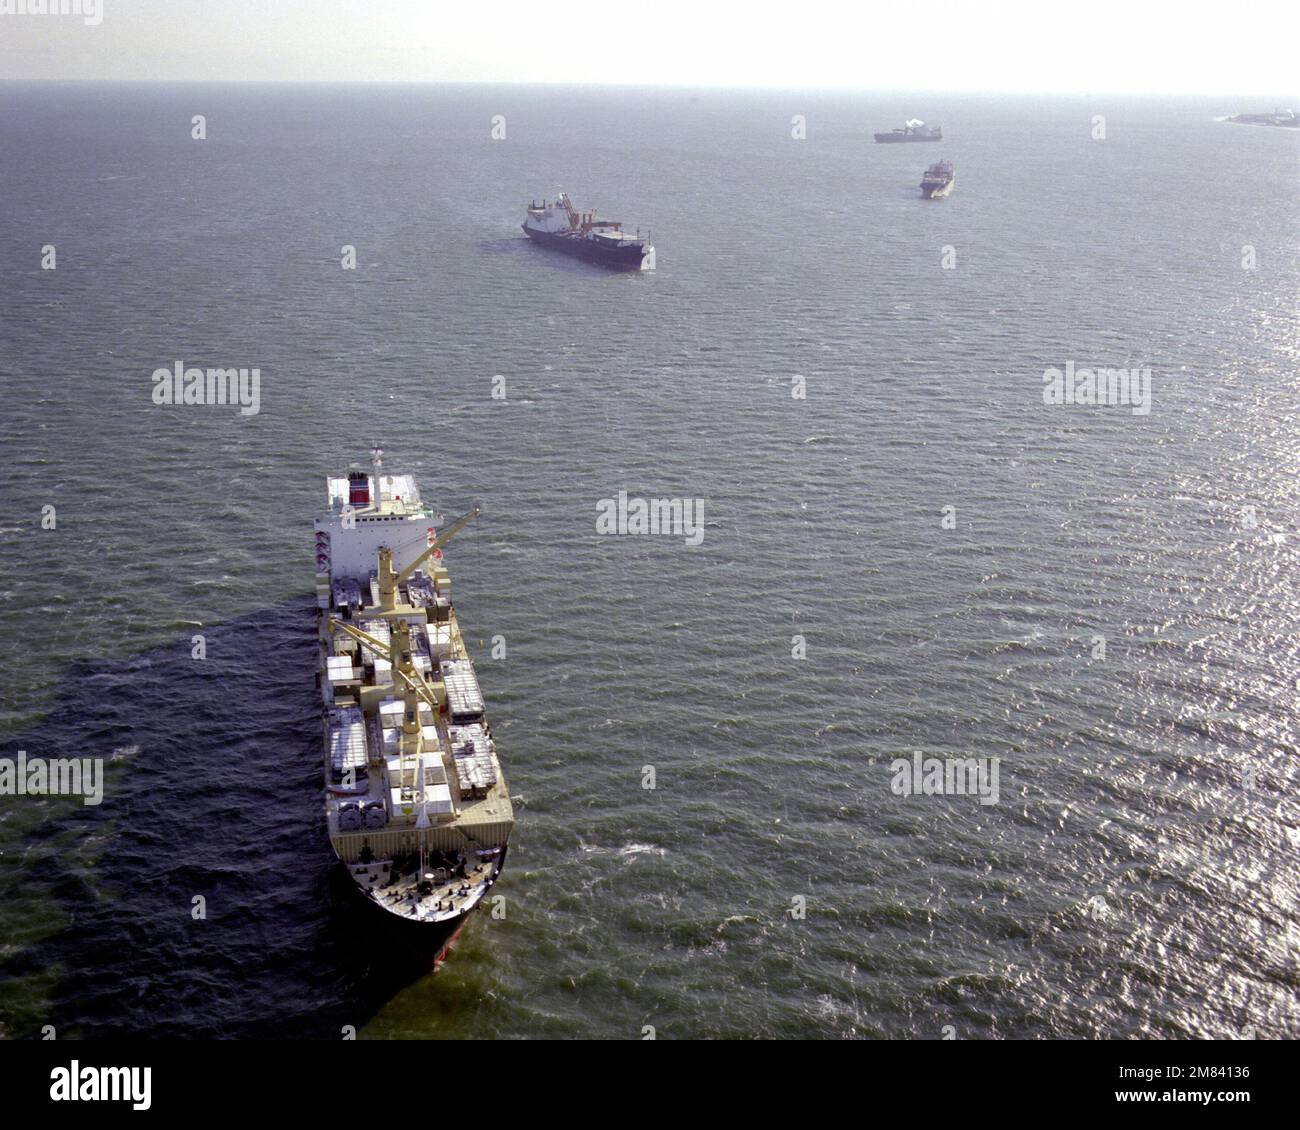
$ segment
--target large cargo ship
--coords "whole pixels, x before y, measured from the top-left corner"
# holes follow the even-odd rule
[[[888,132],[874,134],[874,139],[878,143],[915,142],[936,142],[942,140],[942,131],[941,126],[926,126],[923,121],[916,119],[910,119],[901,127]]]
[[[946,197],[952,190],[955,184],[955,172],[952,163],[947,160],[941,160],[931,165],[925,172],[920,187],[923,196],[930,199]]]
[[[635,271],[655,269],[655,250],[649,239],[623,232],[621,222],[596,219],[595,212],[580,212],[575,209],[567,193],[561,193],[555,202],[531,202],[522,228],[529,238],[543,246],[615,269]]]
[[[387,473],[377,447],[369,470],[354,465],[346,475],[327,478],[327,515],[315,522],[316,579],[325,771],[325,813],[332,847],[375,916],[421,956],[440,964],[472,911],[484,901],[503,868],[515,816],[479,685],[452,603],[449,573],[442,562],[442,549],[479,511],[472,510],[446,527],[423,503],[412,475]]]

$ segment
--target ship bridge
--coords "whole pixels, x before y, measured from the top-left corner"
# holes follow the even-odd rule
[[[442,521],[424,506],[414,475],[389,473],[383,466],[381,449],[375,448],[369,471],[355,464],[345,475],[327,477],[328,515],[316,521],[316,573],[334,580],[344,578],[367,579],[381,547],[392,549],[396,568],[402,569],[429,545]]]
[[[418,486],[413,475],[385,473],[382,464],[382,452],[377,448],[371,470],[367,471],[355,463],[345,476],[331,476],[326,479],[330,512],[342,514],[348,506],[357,514],[395,515],[422,514],[423,509]]]

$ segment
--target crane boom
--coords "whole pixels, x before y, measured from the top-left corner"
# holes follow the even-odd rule
[[[421,682],[413,679],[402,669],[402,665],[396,654],[396,648],[386,645],[375,637],[341,620],[331,619],[329,623],[329,631],[342,630],[368,647],[379,656],[386,659],[390,662],[393,674],[399,678],[417,695],[436,710],[440,709],[438,699]]]
[[[331,617],[328,622],[328,626],[331,633],[340,629],[357,639],[372,650],[376,655],[391,662],[392,658],[391,648],[385,645],[375,637],[343,621]]]
[[[394,673],[400,677],[407,686],[411,690],[436,712],[440,709],[440,705],[436,697],[426,686],[412,678],[403,671],[394,668]]]
[[[387,547],[380,548],[379,555],[378,583],[380,596],[380,609],[388,613],[396,607],[396,591],[398,586],[403,583],[427,560],[436,552],[451,541],[459,531],[482,511],[476,507],[457,519],[436,537],[431,545],[404,569],[399,573],[394,573],[392,567],[392,551]]]
[[[418,557],[395,577],[394,584],[400,584],[405,583],[421,564],[434,553],[452,540],[461,529],[481,513],[480,508],[476,507],[455,520],[442,532],[436,536],[432,544]]]
[[[570,222],[571,229],[576,230],[580,225],[581,216],[573,206],[567,192],[561,192],[559,195],[559,201],[565,209]]]

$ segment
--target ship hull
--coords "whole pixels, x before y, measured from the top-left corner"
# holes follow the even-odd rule
[[[393,944],[401,947],[415,962],[434,968],[440,966],[447,957],[470,919],[478,909],[483,899],[457,916],[439,921],[415,921],[384,908],[371,898],[348,877],[357,900],[365,904],[368,909],[367,918],[375,929],[382,932]],[[501,856],[489,886],[494,886],[503,869],[507,849],[503,848]]]
[[[370,906],[372,922],[376,920],[376,929],[382,930],[394,944],[400,946],[418,963],[435,968],[441,965],[473,912],[473,908],[456,918],[434,923],[428,922],[418,923],[404,919],[378,906],[358,890],[357,896]]]
[[[937,134],[933,136],[880,134],[876,133],[874,137],[877,143],[914,143],[937,142],[942,140],[942,134]]]
[[[544,247],[612,269],[626,271],[638,271],[648,268],[645,263],[648,257],[653,264],[652,253],[640,245],[615,248],[603,247],[590,240],[535,230],[524,224],[521,229],[535,242]]]
[[[927,199],[937,199],[945,197],[949,195],[955,183],[955,179],[942,184],[933,186],[922,185],[921,190],[923,197]]]

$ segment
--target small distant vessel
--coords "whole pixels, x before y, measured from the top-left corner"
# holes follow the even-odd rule
[[[942,133],[941,126],[926,126],[923,121],[916,119],[909,119],[904,126],[887,132],[874,134],[874,138],[877,143],[906,142],[936,142],[942,140]]]
[[[539,205],[534,200],[529,206],[523,228],[528,237],[543,246],[618,270],[642,271],[655,269],[655,250],[649,239],[623,231],[621,222],[596,219],[595,212],[580,212],[575,209],[567,193],[560,193],[556,201]]]
[[[951,191],[955,183],[955,173],[952,163],[947,160],[941,160],[927,168],[920,186],[923,196],[928,199],[933,199],[947,196]]]
[[[1275,110],[1271,113],[1244,113],[1229,117],[1227,121],[1238,124],[1249,124],[1295,128],[1300,127],[1300,119],[1293,110]]]

